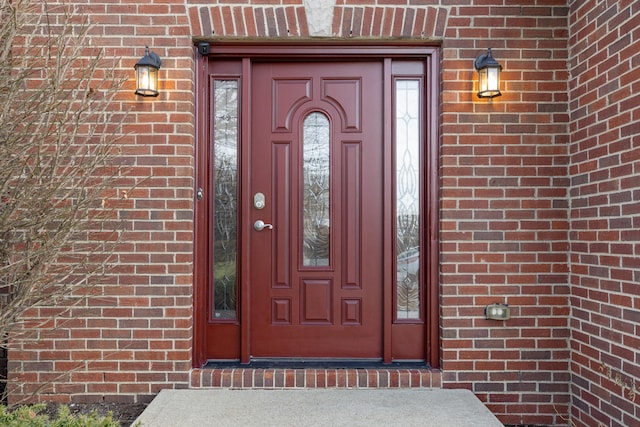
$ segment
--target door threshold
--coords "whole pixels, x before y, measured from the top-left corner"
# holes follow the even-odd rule
[[[261,369],[390,369],[430,369],[430,367],[424,360],[409,360],[393,361],[390,363],[383,363],[382,359],[334,359],[284,358],[253,358],[248,364],[244,364],[237,360],[209,360],[201,369],[238,368]]]

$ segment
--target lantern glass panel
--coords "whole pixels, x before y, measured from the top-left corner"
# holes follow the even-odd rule
[[[149,87],[149,82],[150,78],[149,67],[145,67],[141,66],[137,68],[138,78],[137,86],[139,90],[147,90]]]
[[[136,93],[144,95],[149,95],[154,96],[158,94],[158,70],[151,66],[137,66],[137,89]]]
[[[500,87],[500,67],[488,67],[478,70],[478,97],[493,97],[501,95],[499,87]]]
[[[479,87],[478,89],[479,93],[483,93],[487,91],[487,81],[488,83],[487,74],[487,69],[485,68],[478,71]]]

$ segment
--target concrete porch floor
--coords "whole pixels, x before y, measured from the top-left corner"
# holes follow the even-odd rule
[[[164,390],[155,398],[138,419],[142,427],[203,426],[275,426],[279,427],[292,426],[384,426],[459,427],[469,426],[478,427],[503,427],[498,419],[468,390],[434,389],[417,388],[413,389],[334,389],[202,389]]]

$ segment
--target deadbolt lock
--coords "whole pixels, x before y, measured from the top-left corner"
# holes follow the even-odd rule
[[[265,201],[265,197],[263,193],[259,192],[254,194],[254,208],[260,210],[264,208],[266,204]]]

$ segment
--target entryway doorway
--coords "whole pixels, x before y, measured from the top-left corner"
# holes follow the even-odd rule
[[[274,44],[210,44],[209,54],[197,56],[197,110],[194,329],[194,367],[198,367],[209,360],[248,362],[259,360],[324,360],[381,362],[421,361],[436,368],[438,359],[437,132],[438,48],[412,45],[381,46]]]

